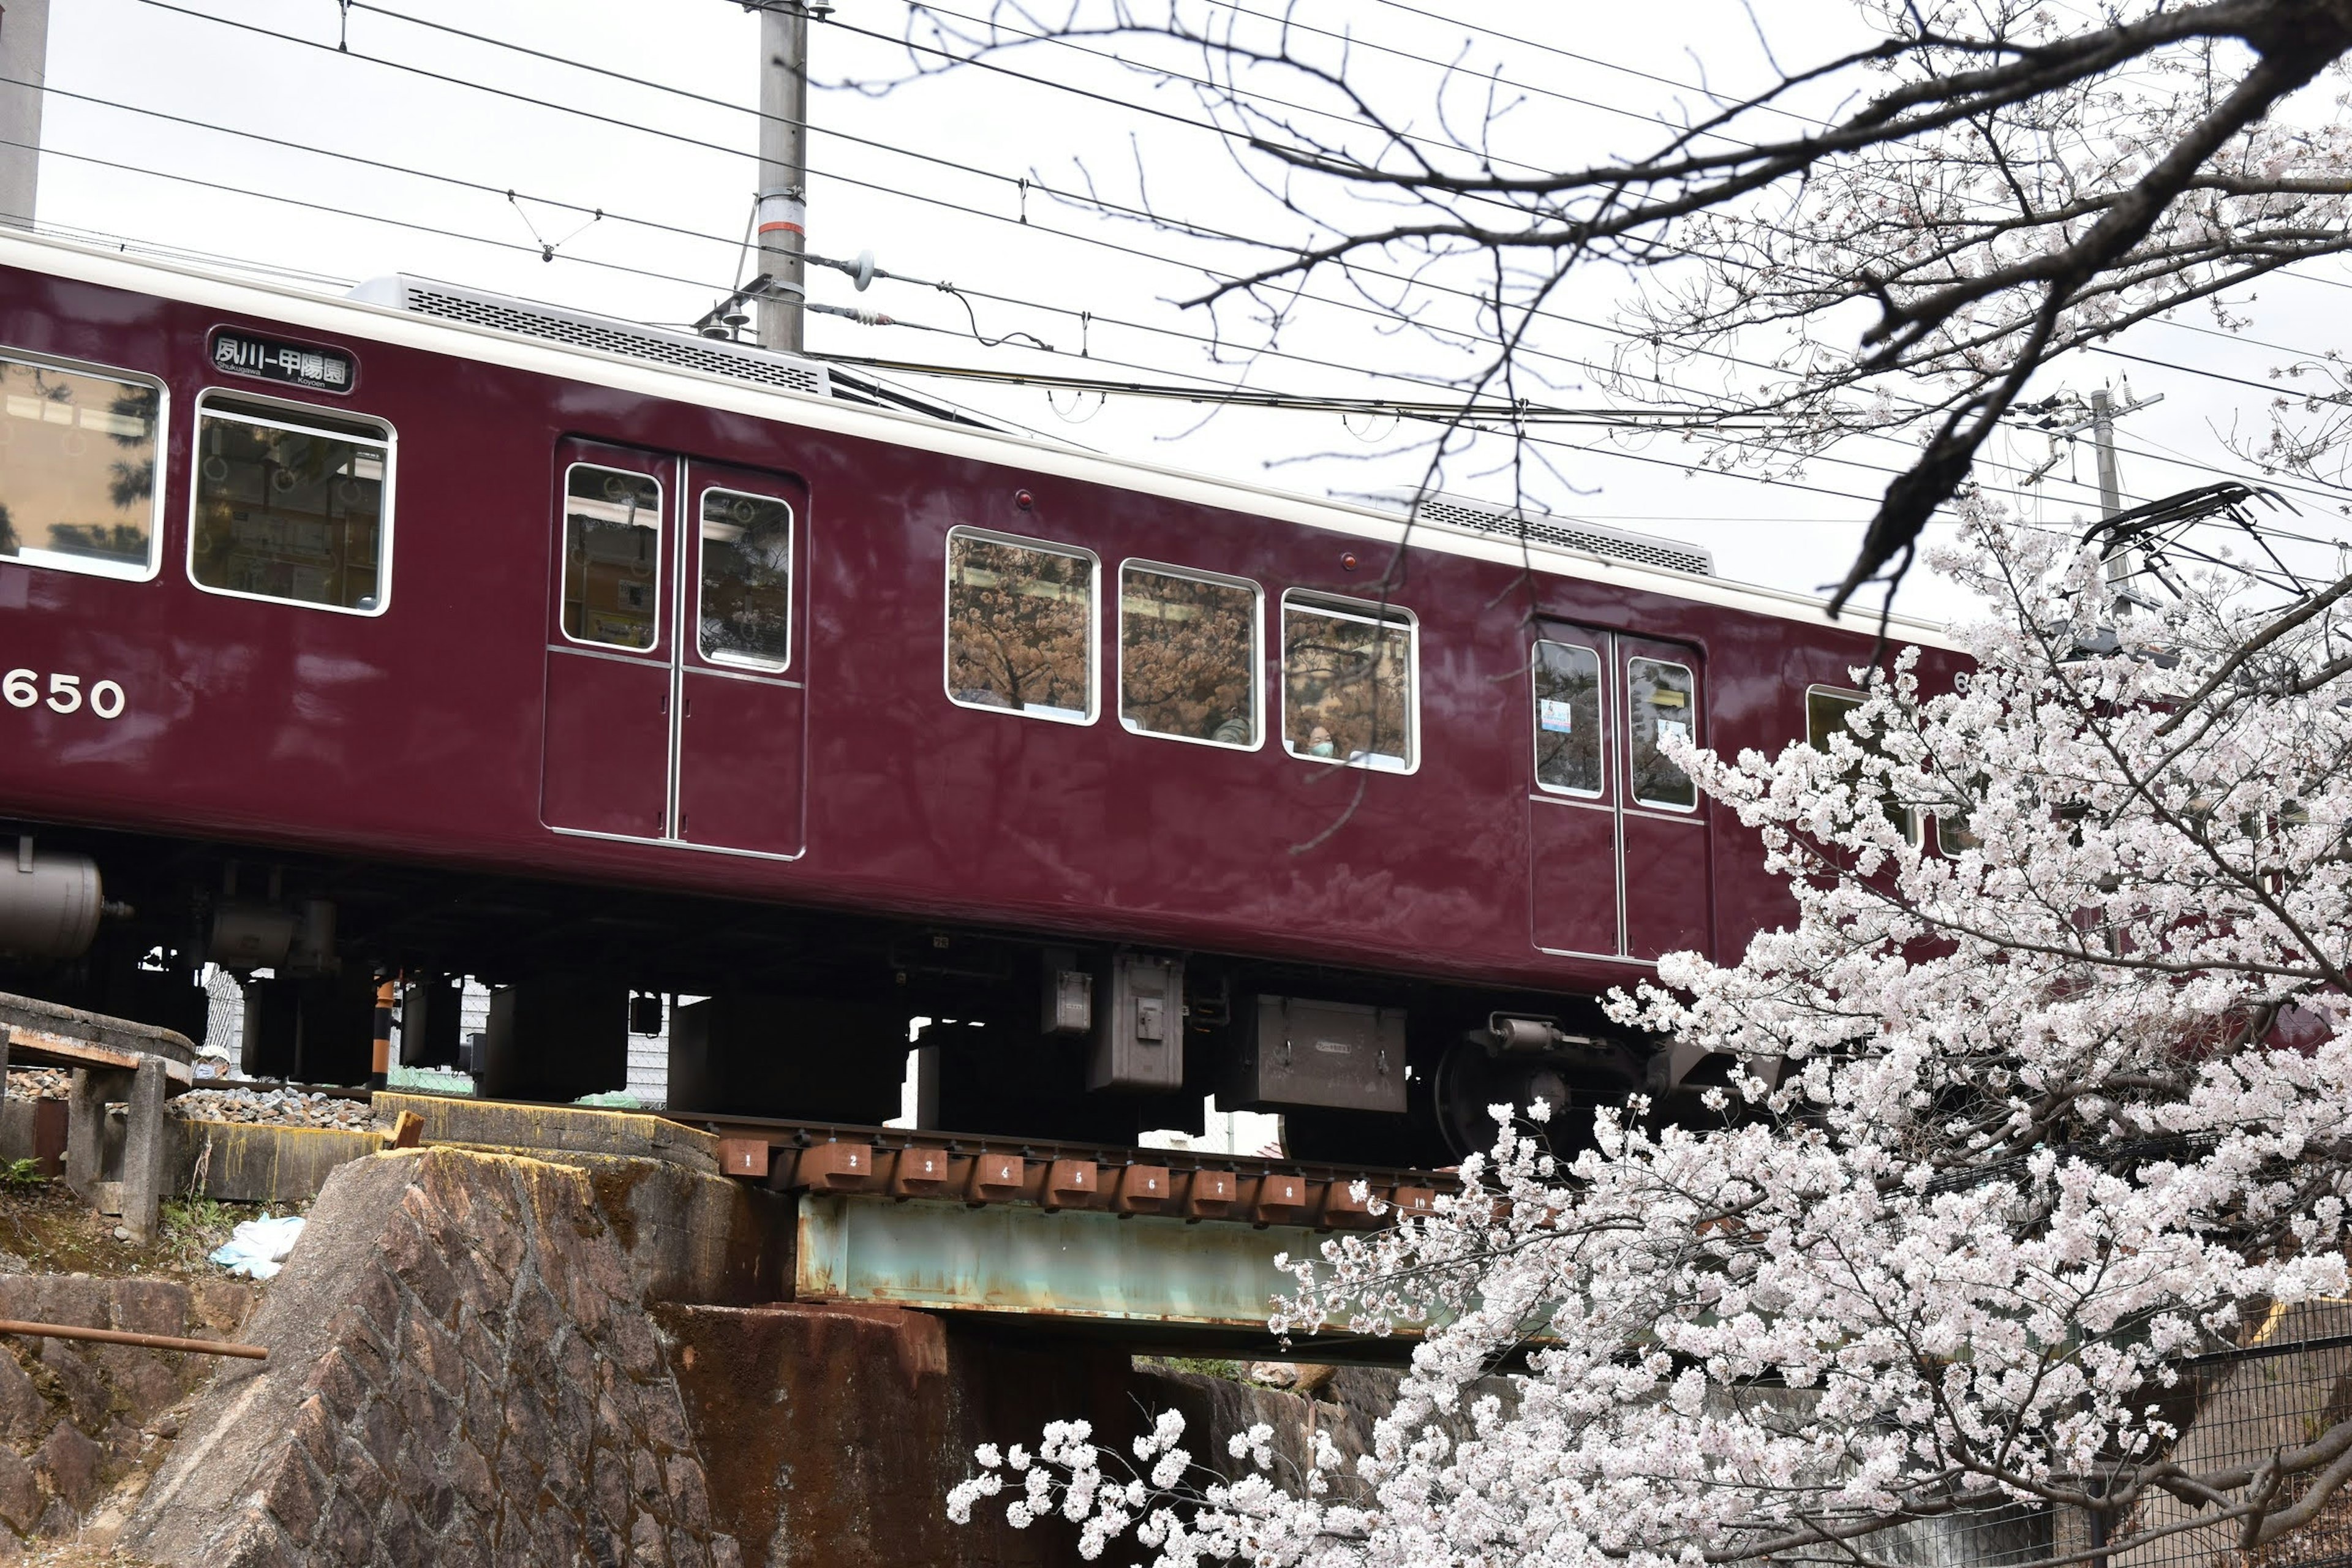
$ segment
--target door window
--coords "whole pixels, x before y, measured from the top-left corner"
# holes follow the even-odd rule
[[[64,369],[29,361],[0,360],[0,557],[55,569],[144,580],[156,572],[159,537],[156,458],[161,447],[163,389],[157,383]]]
[[[1535,644],[1532,675],[1537,783],[1540,788],[1553,793],[1596,797],[1604,792],[1601,659],[1595,649],[1571,644],[1540,640]]]
[[[1633,658],[1626,660],[1628,703],[1628,750],[1633,799],[1637,805],[1677,811],[1694,811],[1697,804],[1695,783],[1661,749],[1669,738],[1696,741],[1695,682],[1691,669],[1678,663],[1646,658]]]
[[[1260,739],[1260,589],[1253,583],[1158,568],[1129,562],[1120,573],[1120,719],[1128,730],[1238,748],[1255,746]]]
[[[567,469],[564,512],[564,554],[562,631],[572,641],[636,649],[651,649],[657,640],[661,551],[662,489],[651,475],[577,463]]]
[[[698,652],[709,661],[780,671],[789,664],[793,515],[791,506],[776,499],[715,488],[703,490],[700,506],[700,568],[698,622]]]
[[[1408,773],[1416,765],[1414,621],[1408,613],[1362,602],[1286,595],[1283,605],[1284,719],[1285,744],[1293,756]]]
[[[1088,723],[1095,718],[1097,682],[1094,598],[1098,563],[1093,552],[1040,542],[991,535],[959,528],[950,531],[947,551],[947,691],[959,705],[1005,710],[1066,722]]]

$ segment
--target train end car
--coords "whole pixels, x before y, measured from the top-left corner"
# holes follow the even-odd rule
[[[1110,1142],[1200,1125],[1202,1100],[1277,1111],[1299,1156],[1423,1163],[1484,1145],[1496,1100],[1590,1106],[1710,1071],[1611,1026],[1597,1001],[1679,948],[1727,955],[1789,910],[1753,839],[1674,767],[1665,740],[1771,751],[1834,725],[1875,642],[1801,597],[1726,582],[1672,543],[1433,500],[1413,518],[1110,459],[908,406],[919,401],[812,362],[404,278],[344,299],[23,235],[0,237],[0,987],[203,1034],[207,965],[240,977],[247,1069],[330,1082],[366,1077],[377,987],[397,981],[407,1059],[454,1061],[461,976],[492,988],[476,1075],[485,1093],[563,1099],[620,1087],[630,1029],[667,1029],[676,1110],[876,1122],[898,1113],[912,1052],[923,1126]],[[1899,626],[1936,679],[1958,658],[1932,626]]]

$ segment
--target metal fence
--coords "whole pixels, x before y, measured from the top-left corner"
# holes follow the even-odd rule
[[[1862,1544],[1861,1559],[1916,1568],[2017,1568],[2054,1562],[2078,1568],[2352,1568],[2352,1486],[2329,1499],[2307,1525],[2251,1552],[2242,1546],[2243,1521],[2216,1521],[2214,1507],[2200,1509],[2168,1492],[2153,1489],[2102,1535],[2098,1520],[2084,1510],[2029,1506],[1916,1522],[1877,1532]],[[2179,1434],[2167,1455],[2194,1474],[2259,1465],[2278,1452],[2302,1447],[2352,1415],[2352,1302],[2328,1301],[2273,1310],[2259,1319],[2244,1345],[2188,1359],[2177,1386],[2151,1394]],[[2289,1479],[2272,1504],[2273,1511],[2294,1505],[2312,1482],[2306,1477]],[[1856,1559],[1817,1548],[1804,1555],[1811,1561],[1855,1563]]]

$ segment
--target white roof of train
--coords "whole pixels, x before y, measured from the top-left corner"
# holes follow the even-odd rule
[[[331,337],[387,342],[810,427],[933,451],[1395,543],[1404,538],[1409,525],[1397,512],[1087,452],[1036,437],[959,426],[678,363],[666,363],[581,342],[560,342],[171,259],[145,257],[19,230],[0,229],[0,264],[282,322]],[[1868,632],[1877,622],[1868,614],[1832,623],[1818,597],[1567,547],[1539,535],[1524,539],[1425,516],[1410,525],[1413,546],[1517,566],[1531,558],[1542,571],[1780,617]],[[1895,616],[1887,629],[1898,640],[1952,647],[1944,626]]]

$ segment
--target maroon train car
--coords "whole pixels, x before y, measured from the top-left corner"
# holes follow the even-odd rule
[[[1666,1058],[1611,1028],[1592,1000],[1677,947],[1727,953],[1788,910],[1752,837],[1699,796],[1658,748],[1677,729],[1717,749],[1778,748],[1830,721],[1874,642],[1803,599],[1673,568],[1667,546],[1436,505],[1418,521],[1105,458],[983,427],[811,362],[402,279],[346,300],[15,235],[0,241],[0,814],[15,864],[0,884],[0,986],[201,1031],[204,963],[247,977],[247,1065],[319,1079],[363,1074],[375,984],[400,976],[411,1059],[453,1054],[457,975],[498,987],[478,1069],[487,1091],[562,1097],[619,1086],[626,1033],[672,1006],[672,1102],[688,1109],[873,1121],[896,1112],[911,1020],[921,1017],[927,1125],[1112,1140],[1197,1121],[1201,1095],[1284,1111],[1294,1152],[1399,1161],[1479,1141],[1492,1099],[1599,1100],[1659,1081]]]

